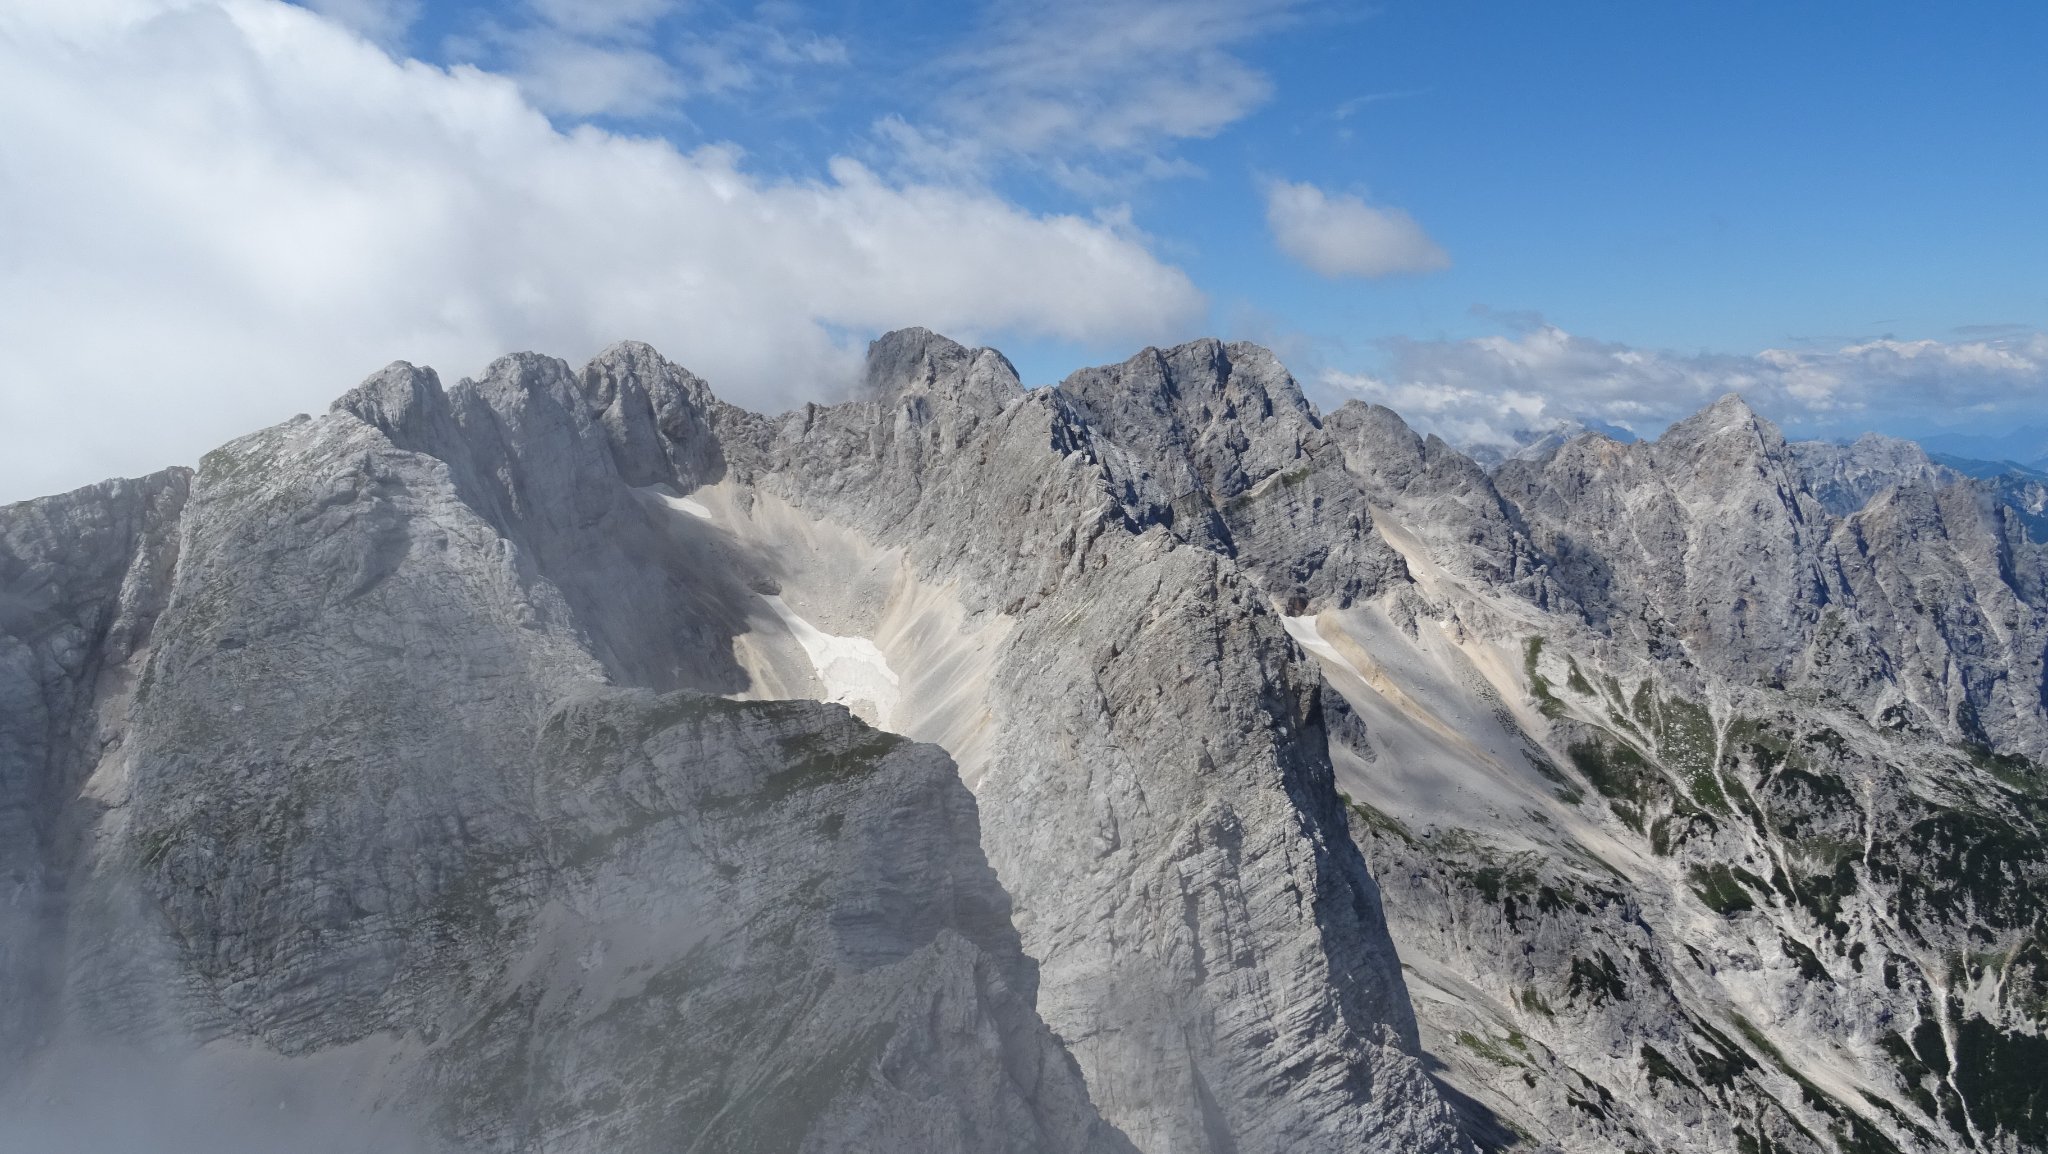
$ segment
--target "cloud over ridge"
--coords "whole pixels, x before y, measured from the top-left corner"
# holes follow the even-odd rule
[[[314,408],[394,356],[432,364],[455,377],[514,347],[580,357],[619,337],[648,339],[742,402],[770,407],[828,393],[847,377],[868,332],[916,322],[970,337],[999,335],[1127,344],[1179,336],[1204,307],[1195,285],[1115,221],[1030,212],[977,187],[893,182],[844,157],[815,180],[762,180],[731,147],[682,150],[585,126],[559,132],[505,77],[396,59],[326,18],[273,0],[28,0],[0,14],[0,111],[12,124],[0,168],[0,210],[13,224],[0,267],[0,344],[10,351],[11,383],[0,388],[0,501],[162,466],[298,409]],[[89,442],[45,435],[52,426],[75,428],[79,411],[94,412]]]
[[[1648,435],[1733,391],[1795,436],[1830,436],[1867,426],[1873,416],[1919,423],[1928,432],[1966,417],[2028,419],[2048,408],[2048,332],[2023,331],[1951,342],[1879,338],[1814,349],[1767,349],[1753,355],[1657,351],[1575,335],[1536,317],[1515,333],[1462,340],[1392,340],[1381,343],[1387,364],[1379,372],[1325,372],[1321,382],[1336,394],[1382,403],[1460,445],[1508,450],[1535,434],[1585,423],[1607,423]]]

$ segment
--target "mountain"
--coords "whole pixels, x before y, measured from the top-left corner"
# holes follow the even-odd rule
[[[1925,434],[1916,439],[1932,454],[1950,456],[1981,462],[2013,463],[2034,472],[2048,472],[2048,427],[2030,424],[1995,435],[1974,435],[1950,432]]]
[[[1788,443],[1789,450],[1800,471],[1802,483],[1831,514],[1843,518],[1862,509],[1877,494],[1897,485],[1918,483],[1947,484],[1966,470],[1958,470],[1927,453],[1915,442],[1869,433],[1847,443],[1813,441]]]
[[[2010,474],[2026,479],[2039,480],[2048,479],[2048,458],[2037,461],[2032,467],[2008,460],[1989,461],[1957,456],[1944,453],[1929,453],[1930,458],[1936,462],[1966,475],[1983,478],[1994,478]]]
[[[581,369],[526,353],[454,385],[398,363],[335,403],[166,473],[0,508],[0,845],[14,893],[0,918],[0,1117],[42,1140],[122,1125],[168,1134],[203,1109],[208,1126],[325,1149],[1358,1151],[2011,1151],[2048,1148],[2048,780],[2048,564],[2037,493],[1960,476],[1903,443],[1794,444],[1732,396],[1644,443],[1584,433],[1487,468],[1375,405],[1318,413],[1269,351],[1205,339],[1026,391],[1002,355],[910,329],[875,342],[857,398],[770,417],[738,409],[644,345],[617,345]],[[136,1121],[102,1101],[168,1102]]]
[[[1960,484],[2003,507],[2003,515],[2017,519],[2034,542],[2048,541],[2048,519],[2044,519],[2044,498],[2048,498],[2048,474],[2011,463],[1977,461],[1924,451],[1916,442],[1867,433],[1853,442],[1793,442],[1788,446],[1801,472],[1802,483],[1836,516],[1846,516],[1863,508],[1871,499],[1893,486],[1918,482],[1943,487]]]

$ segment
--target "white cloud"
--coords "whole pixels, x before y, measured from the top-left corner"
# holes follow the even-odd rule
[[[1832,435],[1880,425],[1904,433],[2006,415],[2021,423],[2048,409],[2048,332],[2023,332],[1958,342],[1870,340],[1830,349],[1768,349],[1752,356],[1660,352],[1576,336],[1533,317],[1518,334],[1453,341],[1385,341],[1389,365],[1380,373],[1327,372],[1322,383],[1339,393],[1389,405],[1419,426],[1465,446],[1509,448],[1537,433],[1588,422],[1608,423],[1649,436],[1728,392],[1736,392],[1794,436]]]
[[[785,4],[762,4],[737,17],[722,8],[676,0],[529,0],[481,19],[442,46],[451,57],[509,75],[541,110],[572,121],[603,117],[631,120],[676,120],[692,100],[754,90],[804,70],[847,65],[850,58],[844,42],[800,28],[800,10]],[[367,3],[393,0],[319,0],[323,3]]]
[[[306,6],[388,48],[396,48],[402,44],[407,33],[420,17],[421,0],[305,0]]]
[[[603,115],[644,119],[666,111],[686,95],[683,77],[666,59],[639,47],[593,41],[547,28],[534,28],[506,35],[502,41],[521,89],[540,109],[577,120]],[[705,88],[715,92],[733,86],[730,76],[720,73]]]
[[[816,181],[770,181],[751,175],[733,149],[692,151],[585,127],[560,133],[505,79],[465,67],[447,71],[393,58],[309,11],[268,0],[19,0],[0,16],[0,324],[8,371],[0,383],[0,500],[189,460],[227,437],[325,402],[393,357],[435,365],[451,379],[510,349],[535,348],[578,359],[616,338],[644,338],[709,379],[724,396],[763,407],[831,393],[850,372],[866,335],[895,325],[924,324],[965,337],[1009,335],[1116,344],[1181,337],[1203,304],[1192,283],[1117,222],[1031,214],[981,191],[890,182],[846,159]]]
[[[679,7],[677,0],[530,0],[530,7],[544,22],[566,32],[594,36],[612,36],[642,32]]]
[[[1163,154],[1175,141],[1212,136],[1268,101],[1273,91],[1272,80],[1234,52],[1292,19],[1302,0],[1024,0],[995,6],[969,47],[932,62],[943,84],[925,122],[886,117],[878,126],[882,139],[901,148],[900,161],[950,175],[984,174],[1000,164],[1024,161],[1086,196],[1129,182],[1187,170]]]
[[[1397,274],[1435,271],[1449,266],[1449,257],[1404,210],[1373,206],[1354,194],[1328,195],[1314,185],[1274,180],[1265,185],[1267,221],[1277,244],[1289,256],[1326,277],[1358,276],[1374,278]]]

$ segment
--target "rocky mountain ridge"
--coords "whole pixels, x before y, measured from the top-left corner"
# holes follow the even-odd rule
[[[283,1080],[341,1061],[354,1105],[465,1149],[1135,1149],[1145,1151],[2042,1149],[2043,1104],[2024,1076],[2048,1021],[2041,884],[2048,881],[2048,557],[2024,495],[1958,476],[1896,445],[1798,446],[1731,397],[1646,443],[1584,435],[1488,470],[1377,406],[1318,413],[1265,349],[1203,340],[1025,391],[1003,357],[912,329],[877,341],[857,399],[770,417],[737,409],[644,345],[616,345],[583,369],[524,354],[446,389],[430,371],[394,364],[318,416],[232,442],[199,467],[0,509],[0,813],[15,892],[0,950],[0,1093],[49,1111],[68,1052],[115,1043],[202,1063],[255,1055]]]

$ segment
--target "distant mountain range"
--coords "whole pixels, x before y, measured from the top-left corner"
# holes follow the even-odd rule
[[[1993,473],[2004,470],[1999,467],[2015,467],[2039,475],[2048,475],[2048,426],[2030,425],[2002,434],[1933,433],[1913,438],[1938,460],[1973,476],[1991,475],[1977,470],[1989,468]]]
[[[1987,460],[1929,450],[1930,459],[1965,475],[1982,478],[2012,475],[2034,479],[2048,479],[2048,458],[2041,459],[2031,465],[2007,459]]]

